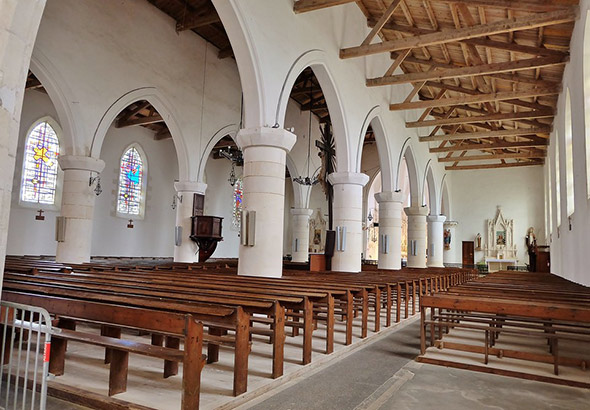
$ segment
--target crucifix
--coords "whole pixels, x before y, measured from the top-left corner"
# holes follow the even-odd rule
[[[325,123],[323,130],[320,126],[320,131],[322,135],[321,141],[316,140],[315,145],[320,151],[318,155],[320,156],[322,164],[319,179],[327,199],[328,203],[328,229],[333,230],[333,188],[328,180],[328,176],[335,171],[335,163],[336,159],[335,152],[335,145],[330,121]]]
[[[36,212],[39,214],[35,216],[36,221],[37,220],[41,220],[41,221],[45,220],[45,216],[43,215],[44,211],[41,209],[40,209]]]

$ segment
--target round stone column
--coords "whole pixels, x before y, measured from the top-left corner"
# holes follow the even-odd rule
[[[60,216],[65,218],[65,230],[64,241],[57,244],[56,261],[63,263],[84,263],[90,261],[92,230],[95,199],[94,185],[90,186],[90,177],[95,176],[103,170],[105,165],[104,161],[96,158],[83,156],[63,155],[58,158],[59,165],[64,172],[61,211]]]
[[[290,210],[292,217],[293,228],[292,239],[292,262],[308,262],[309,258],[309,223],[310,217],[313,212],[313,209],[301,208],[295,208]]]
[[[445,221],[443,225],[443,229],[446,230],[448,229],[450,232],[450,249],[443,249],[443,264],[456,263],[454,256],[457,252],[452,252],[453,247],[456,246],[454,242],[455,238],[455,228],[459,223],[456,221]],[[444,233],[443,236],[444,239]]]
[[[362,173],[339,172],[328,175],[328,180],[333,185],[334,191],[333,218],[334,228],[337,232],[336,237],[336,245],[334,255],[332,259],[332,270],[336,271],[357,273],[361,271],[361,255],[363,251],[363,233],[362,228],[363,214],[362,210],[363,200],[363,188],[369,180],[368,176]]]
[[[447,217],[443,215],[430,215],[427,217],[428,227],[428,243],[429,241],[428,250],[429,248],[427,266],[430,267],[444,267],[443,259],[444,243],[444,235],[443,224]]]
[[[197,256],[198,246],[190,238],[192,222],[191,217],[193,214],[193,199],[195,193],[204,195],[207,188],[207,184],[201,182],[191,181],[179,181],[174,183],[176,194],[179,198],[176,199],[176,226],[182,228],[181,242],[178,246],[175,242],[174,253],[174,261],[189,263],[196,262],[198,258]]]
[[[403,205],[401,192],[396,192],[386,191],[374,195],[379,205],[379,246],[378,265],[379,269],[388,269],[397,270],[401,269],[401,248],[402,226],[402,211]]]
[[[294,145],[296,141],[296,136],[287,130],[276,128],[261,127],[263,128],[241,129],[236,140],[243,151],[244,162],[243,175],[243,210],[249,212],[255,211],[255,222],[251,224],[254,218],[249,218],[250,223],[242,219],[242,224],[246,223],[250,225],[248,239],[242,235],[239,251],[238,274],[251,276],[282,277],[283,234],[284,230],[284,201],[286,154]],[[250,242],[244,245],[244,241]]]
[[[426,268],[426,245],[427,223],[426,218],[428,211],[427,207],[420,207],[414,206],[405,208],[405,212],[408,217],[407,240],[408,244],[407,255],[407,266],[411,268]]]

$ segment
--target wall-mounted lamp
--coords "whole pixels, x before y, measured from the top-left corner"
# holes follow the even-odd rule
[[[372,221],[374,218],[371,212],[371,211],[370,209],[367,217],[367,219],[369,222],[373,222]]]
[[[92,178],[92,174],[89,178],[89,188],[90,186],[91,188],[96,181],[96,185],[94,189],[94,192],[96,196],[99,196],[102,192],[101,182],[100,175],[97,175],[93,177]]]
[[[175,194],[174,193],[172,202],[171,207],[174,210],[176,210],[178,205],[178,202],[182,203],[183,197],[182,195]]]

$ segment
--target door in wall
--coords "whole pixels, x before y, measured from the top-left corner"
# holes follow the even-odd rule
[[[463,267],[473,267],[474,265],[474,242],[472,241],[463,241],[462,244],[462,261]]]

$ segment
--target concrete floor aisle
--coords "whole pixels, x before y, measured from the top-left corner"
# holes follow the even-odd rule
[[[528,409],[543,410],[590,410],[590,390],[556,385],[417,363],[413,360],[419,352],[419,322],[415,321],[340,360],[332,365],[302,379],[291,381],[281,388],[243,405],[238,409],[271,410],[309,410],[313,409],[330,410],[384,410],[388,409],[403,410],[503,410]]]

